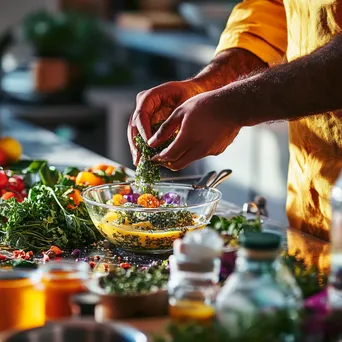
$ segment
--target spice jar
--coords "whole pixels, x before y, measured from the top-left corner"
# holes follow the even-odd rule
[[[170,279],[168,284],[169,298],[169,310],[171,318],[176,322],[180,322],[195,321],[201,323],[210,322],[215,315],[214,305],[218,288],[217,284],[219,280],[220,262],[219,256],[222,252],[223,241],[215,231],[205,228],[205,229],[187,233],[182,241],[179,239],[174,242],[174,255],[170,256]]]
[[[276,341],[295,341],[296,334],[298,329],[299,311],[302,304],[300,291],[291,274],[281,262],[279,256],[281,245],[281,237],[275,233],[265,232],[256,233],[250,232],[240,236],[239,241],[240,246],[234,272],[226,281],[217,298],[216,313],[218,320],[224,328],[228,330],[234,337],[241,338],[243,333],[261,321],[266,322],[273,318],[272,325],[276,323],[275,318],[287,325],[287,332],[279,331],[280,337]]]
[[[71,297],[76,294],[81,293],[86,291],[86,283],[89,279],[89,271],[90,269],[88,264],[84,262],[77,263],[73,262],[51,262],[42,266],[41,269],[43,272],[43,283],[46,297],[45,306],[46,320],[48,321],[65,318],[72,316],[72,312]]]
[[[0,271],[0,311],[1,315],[0,322],[0,333],[9,330],[23,330],[43,326],[45,322],[44,292],[41,283],[41,272],[37,271]]]

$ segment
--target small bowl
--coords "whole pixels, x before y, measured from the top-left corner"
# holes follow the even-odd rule
[[[101,295],[99,303],[95,309],[95,319],[100,322],[108,320],[125,319],[133,318],[166,316],[168,313],[168,294],[166,290],[161,290],[145,294],[127,295],[116,295],[106,294]]]
[[[133,192],[137,192],[134,183],[121,183],[119,184],[108,184],[89,188],[84,191],[82,195],[91,218],[94,224],[102,235],[110,241],[115,247],[134,252],[143,253],[165,253],[172,250],[174,240],[183,237],[187,231],[204,228],[208,224],[216,209],[218,203],[221,198],[221,192],[215,188],[199,189],[194,189],[193,185],[189,185],[170,183],[158,183],[153,186],[153,190],[158,192],[159,196],[172,192],[179,195],[182,205],[178,207],[162,207],[155,208],[115,206],[107,203],[117,194],[126,192],[129,185]],[[159,217],[185,210],[190,211],[194,219],[194,224],[180,227],[174,224],[164,218],[164,228],[155,228],[148,219],[145,220],[146,225],[127,223],[123,224],[114,222],[118,211],[124,211],[128,215],[141,215],[145,216],[151,214]]]
[[[49,323],[42,327],[15,333],[8,336],[2,342],[29,342],[33,341],[38,342],[76,342],[103,342],[107,341],[126,342],[147,342],[147,338],[144,334],[130,326],[124,324],[114,323],[99,323],[89,319],[75,320],[62,321]]]

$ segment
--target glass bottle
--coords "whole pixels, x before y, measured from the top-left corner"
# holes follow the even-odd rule
[[[172,321],[180,322],[194,321],[202,323],[210,322],[216,314],[214,309],[216,296],[218,291],[218,286],[220,267],[220,261],[219,257],[222,251],[223,242],[221,238],[215,231],[205,228],[205,229],[187,233],[182,241],[179,239],[174,242],[174,253],[170,258],[170,277],[168,285],[169,297],[169,310]]]
[[[43,326],[45,322],[45,309],[44,292],[41,283],[41,272],[35,271],[0,271],[0,310],[1,314],[0,323],[0,333],[5,331],[16,330],[23,330]]]
[[[258,322],[267,322],[262,317],[273,319],[278,314],[286,315],[287,329],[287,333],[278,341],[295,341],[298,325],[299,313],[302,303],[299,290],[290,272],[285,271],[285,267],[280,261],[279,255],[281,240],[280,236],[273,233],[262,232],[264,233],[247,233],[239,238],[241,247],[239,251],[234,272],[227,280],[217,298],[216,309],[218,321],[234,335],[238,336]],[[282,320],[286,317],[282,315]]]
[[[90,275],[90,269],[88,264],[84,262],[74,263],[76,262],[49,262],[41,267],[43,274],[43,282],[46,299],[45,311],[46,315],[46,320],[48,321],[65,318],[72,316],[72,308],[71,297],[76,294],[82,293],[86,291],[86,283],[89,279]]]

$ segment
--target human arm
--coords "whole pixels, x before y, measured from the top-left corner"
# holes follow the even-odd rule
[[[277,66],[261,73],[233,83],[224,87],[195,97],[186,102],[174,112],[155,135],[150,139],[149,144],[154,147],[164,141],[175,127],[181,127],[177,138],[171,145],[155,158],[174,169],[179,169],[184,167],[195,160],[208,155],[215,155],[221,153],[234,139],[243,126],[252,126],[262,122],[282,120],[292,120],[311,115],[342,108],[342,33],[328,44],[308,55],[289,63]],[[184,152],[184,146],[192,146],[189,150]]]
[[[209,65],[193,78],[180,82],[170,82],[138,94],[136,108],[128,126],[128,137],[134,163],[138,164],[139,156],[133,139],[139,132],[146,141],[152,136],[151,127],[156,122],[167,119],[174,110],[186,101],[196,95],[222,87],[236,80],[240,77],[265,68],[269,65],[279,62],[283,57],[286,46],[286,21],[284,8],[281,0],[246,0],[237,5],[230,17],[216,52],[216,56]]]
[[[300,58],[289,63],[277,66],[263,73],[236,83],[230,87],[224,87],[216,94],[222,97],[226,110],[230,107],[239,113],[241,126],[251,126],[263,122],[283,120],[293,120],[303,117],[335,110],[342,108],[342,34],[338,34],[331,42],[308,55]]]

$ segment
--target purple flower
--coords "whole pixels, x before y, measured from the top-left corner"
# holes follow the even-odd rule
[[[179,205],[180,203],[180,197],[177,193],[171,192],[169,192],[164,195],[163,195],[162,199],[164,200],[166,204],[174,204]]]
[[[125,195],[124,196],[124,197],[128,202],[133,203],[137,203],[137,201],[140,195],[136,193],[131,193],[133,194]]]
[[[75,257],[79,257],[81,253],[80,249],[76,249],[72,251],[71,255]]]

